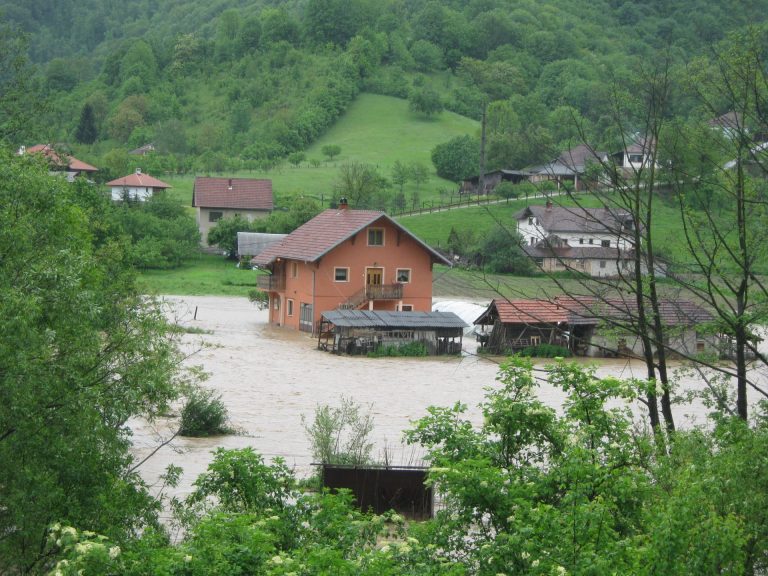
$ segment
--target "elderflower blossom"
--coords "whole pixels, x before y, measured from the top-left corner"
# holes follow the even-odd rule
[[[121,550],[119,546],[112,546],[111,548],[110,546],[108,553],[109,557],[113,560],[117,558],[120,554]]]
[[[270,562],[274,564],[279,565],[283,563],[283,558],[280,556],[279,555],[272,557],[270,560]]]

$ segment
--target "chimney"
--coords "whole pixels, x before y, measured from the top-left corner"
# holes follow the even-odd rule
[[[141,168],[136,168],[136,171],[135,171],[137,175],[141,175],[142,173]]]
[[[546,209],[547,211],[551,211],[553,205],[552,204],[551,200],[547,200],[546,203]]]
[[[341,197],[339,200],[338,205],[339,209],[344,210],[348,209],[348,202],[346,197]]]
[[[230,192],[233,188],[232,181],[231,177],[228,181],[228,190],[230,190]]]

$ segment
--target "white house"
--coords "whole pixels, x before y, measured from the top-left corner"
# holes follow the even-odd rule
[[[626,211],[610,208],[555,207],[549,200],[545,206],[528,206],[514,215],[518,232],[522,239],[524,251],[533,259],[543,271],[550,272],[570,270],[594,276],[616,276],[629,267],[632,256],[633,244],[632,236],[635,224],[631,215]]]
[[[141,172],[141,169],[137,169],[135,173],[111,181],[106,184],[111,190],[111,197],[113,201],[131,200],[144,201],[153,196],[156,192],[160,192],[171,187],[171,186],[155,178]]]

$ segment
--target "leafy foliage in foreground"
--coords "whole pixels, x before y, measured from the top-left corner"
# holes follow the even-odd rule
[[[107,234],[108,202],[94,187],[49,176],[47,167],[30,159],[0,152],[0,353],[0,564],[10,573],[40,572],[46,562],[42,547],[48,527],[58,519],[99,532],[121,545],[134,537],[138,531],[156,523],[158,506],[133,468],[128,420],[139,415],[150,419],[164,412],[178,395],[180,353],[158,305],[136,291],[128,250]]]
[[[397,514],[369,515],[353,509],[349,493],[300,493],[286,464],[278,459],[269,465],[253,450],[218,450],[207,472],[195,482],[195,492],[176,508],[187,534],[178,545],[171,545],[155,530],[117,549],[106,539],[78,548],[72,542],[99,538],[56,525],[49,547],[63,574],[73,574],[91,559],[101,572],[128,574],[202,574],[215,573],[386,575],[610,575],[755,575],[764,573],[768,559],[768,421],[764,416],[750,428],[743,420],[713,414],[713,429],[678,432],[663,440],[637,428],[627,405],[643,393],[646,383],[599,378],[578,365],[560,363],[547,369],[549,382],[567,392],[562,414],[537,400],[532,364],[518,358],[501,366],[496,387],[489,389],[482,408],[483,424],[476,428],[465,416],[466,406],[434,407],[405,436],[429,449],[430,481],[441,494],[444,506],[430,522],[406,524]]]

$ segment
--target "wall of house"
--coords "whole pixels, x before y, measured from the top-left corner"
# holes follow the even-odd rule
[[[216,222],[210,222],[210,216],[211,212],[219,212],[222,214],[221,218],[227,218],[239,215],[251,221],[261,218],[265,218],[269,215],[269,211],[241,209],[219,208],[197,207],[197,222],[201,237],[201,245],[207,247],[207,239],[208,233],[216,224]]]
[[[410,282],[404,283],[402,300],[379,300],[374,302],[375,309],[393,311],[409,305],[413,311],[432,311],[432,274],[430,253],[408,235],[400,233],[399,238],[397,229],[386,223],[372,227],[384,229],[384,246],[367,246],[368,232],[365,228],[353,238],[347,240],[315,263],[308,263],[288,260],[284,263],[285,291],[280,294],[280,310],[275,310],[274,302],[271,301],[270,322],[292,328],[299,329],[301,304],[313,305],[313,320],[315,327],[320,319],[322,312],[336,309],[365,287],[367,268],[383,268],[382,285],[398,284],[396,274],[398,269],[410,270]],[[347,269],[347,281],[336,281],[335,268]],[[291,315],[288,303],[289,299],[293,301]]]
[[[600,329],[598,328],[587,351],[587,356],[598,357],[612,356],[610,352],[619,349],[620,340],[622,340],[622,349],[627,350],[632,356],[643,357],[642,339],[636,335],[617,336],[616,334],[600,334]],[[675,352],[688,356],[703,352],[718,352],[718,340],[713,337],[704,338],[699,336],[694,328],[678,328],[676,336],[670,338],[668,343],[670,356],[674,356]]]
[[[617,247],[623,250],[630,249],[631,245],[628,239],[608,233],[564,232],[557,232],[558,237],[566,241],[570,246],[577,247],[601,246],[603,241],[608,241],[611,247]],[[537,219],[533,216],[533,222],[530,222],[528,217],[518,220],[518,232],[524,239],[527,244],[532,245],[548,237],[549,231],[540,226]]]
[[[142,201],[146,200],[152,196],[155,188],[149,187],[125,187],[119,186],[111,188],[111,197],[113,201],[123,201],[127,195],[129,199]]]

